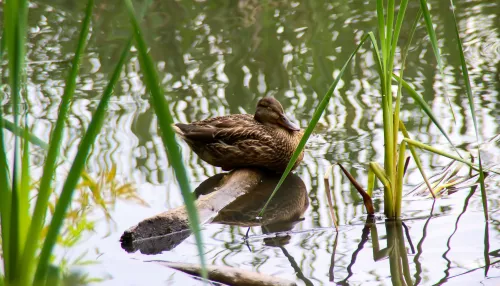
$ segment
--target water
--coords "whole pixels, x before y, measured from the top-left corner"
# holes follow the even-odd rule
[[[361,199],[336,167],[330,177],[340,227],[338,234],[332,226],[323,180],[327,168],[334,162],[341,162],[361,183],[366,184],[367,162],[383,162],[383,140],[379,85],[371,48],[367,43],[345,74],[307,147],[304,163],[295,171],[306,186],[309,202],[302,221],[295,225],[286,244],[278,247],[266,244],[260,227],[252,227],[247,246],[242,240],[248,228],[218,224],[204,225],[205,252],[209,263],[260,272],[306,284],[323,285],[332,281],[353,285],[391,284],[390,264],[395,253],[406,254],[409,276],[414,284],[429,285],[444,282],[450,285],[499,285],[500,214],[498,202],[500,179],[493,177],[488,182],[490,220],[485,224],[479,189],[464,188],[437,201],[432,210],[432,200],[418,196],[407,196],[403,203],[404,226],[385,225],[381,215],[381,191],[376,192],[375,206],[378,212],[376,228],[364,229],[366,216]],[[176,122],[187,122],[230,113],[252,113],[259,98],[266,95],[275,96],[284,105],[287,114],[302,126],[307,125],[316,106],[363,34],[376,29],[374,1],[270,1],[266,4],[251,0],[235,2],[217,1],[155,1],[142,25]],[[71,233],[79,242],[58,248],[58,259],[66,259],[73,270],[88,272],[90,277],[104,279],[104,285],[200,285],[188,275],[145,261],[160,260],[198,263],[193,237],[189,238],[171,251],[152,256],[125,252],[118,241],[123,231],[145,218],[181,205],[182,200],[157,132],[156,120],[142,81],[135,50],[116,88],[106,122],[89,159],[87,170],[93,178],[117,165],[117,182],[134,184],[138,195],[147,205],[120,196],[113,202],[111,193],[106,193],[111,223],[99,207],[85,208],[89,226]],[[84,5],[82,1],[40,1],[31,4],[29,14],[28,67],[29,121],[33,132],[46,141],[55,118],[74,48]],[[447,1],[429,1],[445,65],[444,78],[440,75],[422,22],[417,29],[407,62],[405,78],[421,92],[454,142],[462,150],[473,150],[475,136],[465,92]],[[491,1],[456,1],[458,19],[477,103],[481,137],[488,140],[500,132],[500,2]],[[90,43],[86,51],[65,138],[64,155],[72,159],[83,131],[87,125],[128,36],[128,18],[121,1],[97,2],[94,14]],[[402,118],[415,139],[452,152],[446,140],[409,97],[403,97]],[[181,143],[192,187],[221,171],[203,162]],[[450,161],[422,151],[421,158],[428,173],[436,173]],[[399,43],[406,44],[409,29],[418,9],[418,2],[411,1]],[[491,165],[500,162],[500,145],[498,139],[485,148],[485,159]],[[421,182],[421,177],[412,161],[405,182],[407,192]],[[43,151],[33,150],[34,177],[41,173]],[[57,185],[61,185],[70,164],[64,163],[59,170]],[[446,90],[457,118],[455,124],[444,96]],[[2,101],[5,114],[11,114],[10,98]],[[392,257],[379,259],[389,244]],[[89,264],[76,263],[81,254]],[[380,248],[375,252],[376,236],[379,241]],[[13,146],[11,137],[6,146]]]

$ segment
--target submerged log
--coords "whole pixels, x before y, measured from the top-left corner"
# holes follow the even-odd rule
[[[262,225],[264,233],[289,230],[293,228],[294,224],[298,221],[308,206],[308,198],[304,183],[298,176],[290,174],[271,201],[262,219],[258,220],[256,216],[267,200],[274,189],[279,179],[279,175],[270,175],[256,169],[238,169],[226,174],[220,174],[213,176],[201,183],[195,191],[197,197],[196,206],[199,212],[201,222],[206,223],[210,222],[244,226],[253,226]],[[145,254],[154,254],[174,248],[190,235],[188,216],[185,207],[181,206],[144,220],[124,232],[121,238],[122,246],[127,252],[134,252],[138,249]],[[285,244],[289,241],[285,239],[280,243]]]
[[[268,275],[235,268],[226,266],[219,266],[207,265],[208,277],[211,280],[230,285],[265,286],[292,286],[297,284],[295,282],[280,278]],[[198,264],[181,263],[162,261],[150,261],[152,262],[193,275],[200,276],[201,268]]]

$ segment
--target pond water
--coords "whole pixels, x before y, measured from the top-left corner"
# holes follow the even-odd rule
[[[408,284],[500,285],[500,228],[500,177],[490,176],[487,181],[489,220],[485,222],[479,189],[465,187],[434,202],[426,196],[407,195],[402,203],[404,226],[384,222],[381,190],[375,191],[376,223],[365,228],[366,215],[361,198],[336,166],[329,175],[339,229],[335,230],[330,214],[323,177],[332,163],[340,162],[364,185],[367,180],[367,164],[372,161],[383,163],[383,136],[379,84],[371,48],[367,43],[349,67],[307,146],[304,161],[295,173],[304,183],[309,203],[301,220],[280,236],[280,243],[269,243],[274,234],[264,234],[261,227],[252,227],[245,243],[246,227],[211,223],[203,227],[204,249],[208,263],[259,272],[295,281],[300,285],[322,285],[336,283],[347,285],[382,285],[403,283],[395,276],[391,279],[391,265],[403,263]],[[142,26],[176,122],[187,122],[230,113],[253,113],[257,101],[264,96],[273,96],[282,102],[287,114],[303,127],[307,125],[318,103],[363,35],[376,29],[375,1],[242,1],[153,1]],[[116,166],[116,181],[120,184],[133,183],[137,197],[131,199],[129,194],[105,194],[109,216],[99,207],[86,206],[85,218],[76,219],[77,226],[85,219],[86,227],[65,227],[78,243],[62,245],[57,250],[57,259],[64,258],[70,269],[88,273],[88,277],[102,279],[103,285],[197,285],[201,283],[190,276],[148,261],[153,260],[198,263],[197,249],[192,235],[172,250],[154,255],[128,253],[121,248],[119,241],[122,232],[148,217],[182,205],[182,199],[158,133],[155,115],[149,103],[136,54],[135,49],[116,88],[107,119],[89,158],[87,171],[94,179]],[[31,2],[29,14],[28,65],[28,120],[33,133],[47,142],[58,108],[86,1],[40,0]],[[439,73],[423,22],[418,27],[408,56],[405,77],[421,93],[461,152],[474,151],[476,139],[464,86],[448,1],[430,0],[430,7],[445,65],[444,76]],[[500,2],[456,0],[456,11],[470,71],[482,139],[494,138],[483,150],[487,166],[500,162],[500,105]],[[90,40],[83,61],[63,147],[65,157],[72,158],[128,36],[129,22],[122,1],[96,1]],[[412,99],[407,96],[403,98],[402,117],[413,138],[452,153],[450,145]],[[203,162],[182,141],[181,145],[192,188],[222,171]],[[421,151],[421,159],[430,174],[438,173],[450,160]],[[418,1],[410,1],[399,43],[405,44],[410,26],[419,8]],[[411,191],[422,179],[412,159],[405,180],[405,192]],[[34,147],[33,177],[40,176],[44,151]],[[61,164],[56,185],[60,187],[70,164]],[[8,119],[11,112],[10,98],[1,102]],[[444,93],[449,96],[456,118],[454,122]],[[6,144],[11,147],[14,141],[10,136]]]

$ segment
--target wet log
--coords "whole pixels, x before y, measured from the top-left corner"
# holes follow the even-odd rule
[[[211,280],[230,285],[265,286],[292,286],[297,284],[295,282],[280,278],[268,275],[226,266],[221,266],[207,265],[208,277]],[[162,261],[150,261],[171,268],[193,275],[200,276],[201,268],[198,264],[181,263]]]
[[[219,211],[242,195],[247,193],[252,190],[257,186],[264,176],[262,171],[255,169],[238,169],[226,174],[217,175],[202,183],[195,192],[199,196],[195,203],[199,212],[200,220],[202,224],[209,222],[217,215]],[[141,243],[149,239],[161,236],[166,236],[162,238],[163,250],[170,250],[176,246],[190,235],[188,216],[185,207],[181,206],[146,219],[134,226],[124,232],[120,240],[124,249],[128,251],[135,251],[137,248],[135,244]],[[152,249],[150,253],[155,253],[156,246],[152,245],[147,247]],[[150,252],[142,250],[144,254]],[[167,248],[163,247],[168,244]]]
[[[217,223],[247,227],[262,226],[262,233],[283,232],[291,230],[301,218],[309,204],[306,187],[303,181],[297,175],[291,174],[287,177],[283,184],[270,202],[262,218],[257,218],[258,214],[270,196],[279,180],[281,175],[267,173],[254,169],[239,169],[228,173],[215,175],[202,182],[195,191],[197,199],[196,203],[201,223]],[[129,252],[140,250],[142,254],[155,254],[171,250],[191,235],[186,209],[182,206],[144,220],[124,232],[121,238],[122,248]],[[288,244],[290,236],[286,236],[263,238],[266,245],[278,246]]]

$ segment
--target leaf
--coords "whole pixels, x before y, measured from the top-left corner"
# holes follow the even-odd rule
[[[171,164],[180,187],[188,215],[191,229],[195,237],[202,268],[202,277],[207,278],[206,267],[198,213],[194,203],[194,196],[191,191],[189,183],[179,147],[175,139],[175,134],[172,128],[173,120],[159,80],[156,68],[148,52],[148,48],[142,35],[140,26],[135,14],[133,6],[130,0],[124,0],[126,5],[135,38],[141,67],[144,76],[144,80],[151,96],[151,103],[158,118],[158,124],[160,128],[162,141],[166,149],[170,164]]]
[[[455,31],[460,58],[461,66],[466,88],[471,114],[473,120],[476,137],[478,144],[479,177],[482,200],[485,220],[488,221],[488,203],[484,180],[485,176],[483,171],[480,148],[481,142],[478,131],[479,129],[475,110],[474,99],[473,95],[467,66],[463,49],[462,41],[460,37],[457,20],[455,14],[453,0],[450,0],[452,14],[453,16]]]
[[[290,172],[298,158],[304,148],[306,143],[320,118],[326,108],[331,97],[343,74],[353,58],[357,52],[370,36],[371,32],[363,37],[358,45],[347,60],[327,92],[320,103],[316,109],[310,122],[307,128],[305,129],[304,134],[299,143],[289,162],[278,183],[262,209],[257,216],[261,217],[265,211],[268,205]],[[372,41],[374,36],[371,36]]]

